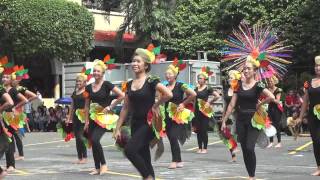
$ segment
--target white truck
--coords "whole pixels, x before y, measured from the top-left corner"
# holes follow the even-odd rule
[[[179,81],[187,83],[192,86],[195,87],[197,83],[197,76],[203,66],[208,66],[213,72],[213,76],[209,77],[208,84],[214,88],[222,92],[221,76],[220,71],[220,62],[216,62],[203,60],[183,60],[187,65],[185,69],[180,73],[177,79]],[[87,68],[92,68],[93,64],[92,62],[79,62],[73,63],[63,64],[62,73],[62,91],[63,97],[71,95],[75,88],[75,80],[76,74],[80,72],[84,66]],[[116,64],[118,68],[111,71],[107,71],[105,75],[105,79],[111,82],[116,85],[120,86],[123,81],[127,81],[133,78],[133,74],[129,63],[125,64]],[[165,80],[164,75],[168,65],[172,63],[171,61],[167,61],[156,64],[152,64],[151,70],[150,74],[160,76],[161,80]],[[223,109],[223,99],[221,98],[214,104],[216,116],[220,117],[222,113]]]

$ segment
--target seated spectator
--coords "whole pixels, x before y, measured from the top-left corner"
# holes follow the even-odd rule
[[[55,111],[53,107],[50,107],[49,110],[49,112],[47,126],[47,131],[51,132],[55,132],[56,130],[57,119]]]

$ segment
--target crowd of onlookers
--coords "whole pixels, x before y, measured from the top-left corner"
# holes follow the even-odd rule
[[[35,132],[54,132],[57,130],[56,127],[57,123],[64,121],[65,121],[69,112],[69,106],[61,107],[63,106],[58,105],[54,107],[47,108],[47,107],[43,105],[38,107],[37,109],[33,109],[31,105],[32,104],[26,104],[25,107],[25,111],[29,120],[28,119],[30,131]]]
[[[289,90],[285,97],[284,103],[285,111],[285,115],[287,124],[286,124],[290,133],[294,135],[298,135],[300,133],[308,132],[307,121],[307,116],[305,115],[302,121],[302,124],[297,126],[296,121],[299,116],[301,109],[301,108],[303,101],[304,90],[302,89],[298,91],[290,90]]]

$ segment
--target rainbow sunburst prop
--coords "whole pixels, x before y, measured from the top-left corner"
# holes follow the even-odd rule
[[[242,71],[244,65],[247,60],[252,62],[255,66],[259,67],[258,74],[258,80],[269,78],[273,75],[281,79],[287,71],[287,66],[292,62],[287,59],[291,58],[290,51],[290,46],[285,45],[285,41],[279,41],[278,36],[274,33],[270,27],[257,24],[251,27],[244,21],[240,23],[238,30],[233,30],[233,34],[231,35],[224,41],[226,45],[225,49],[222,51],[223,57],[221,61],[224,62],[228,62],[233,63],[221,71],[235,69]]]

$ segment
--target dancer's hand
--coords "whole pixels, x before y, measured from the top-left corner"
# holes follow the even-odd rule
[[[113,138],[116,140],[121,137],[121,133],[119,129],[116,129],[113,134]]]
[[[111,112],[112,112],[111,108],[112,107],[108,106],[104,108],[102,112],[106,114],[106,113]]]
[[[84,131],[88,131],[89,125],[89,121],[87,120],[86,119],[84,127]]]
[[[153,108],[151,109],[153,114],[157,120],[159,118],[160,114],[159,106],[155,104],[151,107]]]
[[[205,108],[208,108],[212,105],[210,103],[206,102],[205,104]]]
[[[222,131],[226,128],[226,124],[224,120],[222,120],[221,131]]]
[[[301,118],[297,118],[296,121],[296,125],[300,125],[302,123],[302,119]]]
[[[177,109],[178,112],[180,112],[184,110],[185,106],[183,103],[180,103]]]

